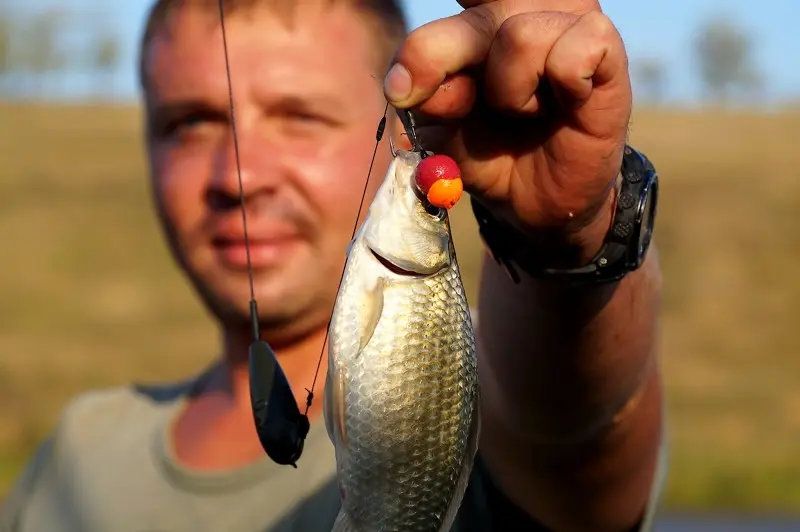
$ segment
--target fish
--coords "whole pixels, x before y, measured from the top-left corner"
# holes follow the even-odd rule
[[[476,454],[480,429],[479,389],[475,337],[451,233],[448,210],[428,206],[414,188],[414,172],[422,157],[421,151],[393,150],[394,156],[361,226],[348,246],[344,272],[329,326],[328,367],[323,399],[325,426],[334,448],[341,506],[331,532],[421,532],[450,530],[465,493]]]

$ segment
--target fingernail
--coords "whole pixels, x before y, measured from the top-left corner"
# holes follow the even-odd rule
[[[410,95],[412,88],[412,82],[410,74],[406,68],[401,63],[395,63],[388,72],[384,80],[384,92],[387,99],[391,101],[402,101]]]

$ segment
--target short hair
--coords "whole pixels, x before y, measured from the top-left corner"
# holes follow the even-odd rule
[[[405,14],[398,0],[323,0],[331,4],[342,1],[358,14],[363,16],[376,43],[379,54],[380,68],[387,66],[400,46],[408,31]],[[287,0],[156,0],[149,11],[139,49],[138,71],[140,85],[146,88],[147,68],[147,51],[156,32],[161,28],[172,12],[185,5],[194,5],[210,10],[218,10],[220,1],[228,13],[263,5],[270,5],[285,16],[290,15],[293,8],[298,3]]]

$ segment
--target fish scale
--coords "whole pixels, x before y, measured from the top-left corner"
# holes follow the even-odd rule
[[[334,531],[416,532],[448,530],[463,496],[476,448],[479,428],[477,365],[474,336],[468,306],[446,219],[434,220],[422,210],[410,189],[410,177],[420,156],[406,151],[395,159],[363,225],[349,249],[347,262],[330,329],[329,365],[325,393],[325,422],[335,447],[342,506]],[[432,257],[410,248],[408,242],[422,242],[434,252],[440,244],[442,268],[426,275],[410,275],[391,271],[376,257],[382,251],[391,256],[415,257],[422,263],[432,262]]]

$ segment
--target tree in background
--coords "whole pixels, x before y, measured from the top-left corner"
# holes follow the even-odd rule
[[[121,48],[119,40],[110,32],[105,32],[97,35],[90,49],[89,56],[91,67],[97,77],[98,87],[98,94],[113,93],[114,76],[115,70],[120,62],[121,54]]]
[[[4,14],[0,14],[0,79],[3,79],[10,70],[12,65],[11,58],[11,40],[12,24],[10,18]]]
[[[60,44],[60,36],[67,20],[67,14],[63,9],[54,7],[35,14],[14,37],[20,40],[20,45],[17,49],[20,69],[27,74],[31,82],[26,89],[34,92],[34,96],[41,94],[46,87],[48,78],[66,69],[70,65],[69,57]]]
[[[644,98],[652,104],[657,105],[661,103],[665,92],[667,79],[666,68],[662,60],[655,58],[646,58],[634,62],[632,66],[632,74],[638,86],[642,88],[644,94]]]
[[[12,67],[11,46],[12,38],[13,22],[8,12],[8,0],[0,0],[0,89],[1,91]]]
[[[64,27],[66,11],[59,8],[52,8],[25,17],[15,14],[10,8],[0,9],[0,88],[4,95],[15,94],[35,97],[41,95],[46,84],[47,77],[65,69],[69,63],[69,57],[60,44],[60,35]]]
[[[24,13],[12,8],[6,0],[0,0],[0,97],[17,97],[38,99],[47,98],[47,90],[57,86],[64,87],[67,83],[89,85],[88,97],[96,97],[113,90],[114,75],[121,58],[121,43],[109,24],[103,24],[102,17],[97,16],[98,7],[92,8],[90,13],[78,11],[75,7],[57,7]]]
[[[18,63],[15,56],[13,47],[15,34],[14,27],[14,20],[5,9],[0,9],[0,95],[8,92],[12,90],[14,86],[14,76],[18,69]]]
[[[700,76],[705,86],[708,97],[724,105],[729,104],[732,96],[737,89],[745,95],[751,95],[762,87],[761,78],[752,63],[753,42],[750,36],[730,19],[724,16],[715,16],[702,25],[694,44]]]

